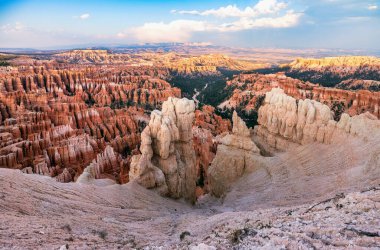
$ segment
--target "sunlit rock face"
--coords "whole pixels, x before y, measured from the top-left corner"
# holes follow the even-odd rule
[[[192,202],[195,200],[196,169],[195,154],[193,147],[193,141],[192,126],[194,119],[194,114],[195,106],[194,102],[186,99],[170,98],[162,104],[162,111],[156,110],[152,112],[149,124],[142,132],[141,137],[140,155],[133,156],[129,176],[130,180],[135,180],[144,187],[157,189],[159,193],[175,198],[184,198]]]
[[[300,144],[306,144],[316,142],[329,144],[335,142],[339,142],[342,137],[353,136],[361,137],[365,139],[369,137],[380,133],[380,126],[377,118],[369,113],[365,113],[351,117],[344,112],[338,122],[333,119],[333,113],[328,106],[316,101],[307,99],[298,101],[294,98],[286,95],[282,89],[272,89],[266,96],[264,104],[259,110],[258,126],[255,127],[255,133],[260,137],[264,139],[266,143],[275,148],[280,149],[286,149],[288,142],[294,142]]]
[[[376,57],[364,56],[344,56],[340,57],[329,57],[317,59],[311,58],[300,58],[287,65],[283,65],[286,71],[288,76],[311,82],[320,84],[327,87],[334,87],[339,86],[340,83],[347,80],[380,80],[380,59]],[[366,83],[361,86],[356,85],[353,89],[368,89],[376,91],[380,90],[379,85],[370,87]]]
[[[365,67],[372,68],[380,67],[380,59],[376,57],[366,56],[344,56],[340,57],[329,57],[317,59],[313,58],[299,58],[288,65],[294,68],[298,68],[321,69],[336,67],[344,67],[348,69],[357,69],[361,67]]]
[[[186,58],[180,58],[176,60],[173,58],[167,57],[167,60],[163,61],[164,65],[169,68],[173,71],[178,74],[184,75],[199,74],[212,74],[219,73],[220,68],[224,69],[233,70],[250,70],[258,68],[262,65],[239,60],[235,60],[227,56],[219,54],[211,54],[209,55],[193,56]]]

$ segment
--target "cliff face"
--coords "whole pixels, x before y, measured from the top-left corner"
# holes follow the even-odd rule
[[[140,155],[133,156],[129,175],[130,181],[135,180],[144,187],[157,189],[160,194],[169,196],[175,198],[179,198],[183,197],[191,202],[195,202],[196,168],[195,155],[193,145],[192,122],[193,124],[195,106],[194,102],[186,99],[170,98],[163,103],[162,111],[156,110],[152,112],[149,124],[142,132],[141,139]]]
[[[247,111],[257,110],[261,103],[261,98],[272,89],[278,87],[283,89],[286,94],[297,99],[311,99],[323,103],[336,110],[338,117],[341,113],[345,112],[352,116],[365,112],[369,112],[377,117],[380,117],[380,92],[372,92],[365,90],[354,91],[332,88],[328,88],[307,82],[303,82],[299,80],[284,76],[283,74],[271,74],[267,75],[253,74],[240,74],[226,84],[229,86],[235,88],[234,92],[230,98],[218,107],[237,108],[241,108]]]
[[[310,81],[314,83],[318,83],[324,86],[333,87],[345,80],[353,79],[368,80],[380,80],[380,59],[376,57],[352,56],[346,57],[333,57],[318,59],[298,59],[288,65],[284,65],[287,71],[287,75],[296,78],[306,81]]]
[[[218,54],[212,54],[208,55],[194,56],[186,58],[181,58],[180,60],[172,61],[168,61],[166,64],[167,67],[179,74],[189,75],[191,74],[198,73],[202,74],[206,73],[218,73],[218,69],[237,70],[249,70],[256,69],[262,65],[259,65],[243,61],[237,60],[232,59],[227,56],[222,55]]]
[[[368,67],[380,67],[380,59],[376,57],[358,56],[346,56],[344,57],[328,57],[319,59],[309,58],[299,58],[289,64],[290,67],[295,68],[305,68],[312,69],[314,68],[321,69],[329,67],[343,67],[347,69],[351,68]]]
[[[369,113],[365,113],[351,117],[344,112],[338,122],[333,119],[333,113],[327,105],[308,99],[298,101],[294,98],[286,95],[282,89],[272,89],[266,96],[264,104],[259,110],[258,126],[255,127],[255,131],[258,136],[264,139],[267,144],[278,149],[286,149],[288,145],[289,141],[301,144],[308,144],[313,142],[328,143],[339,142],[343,137],[352,136],[357,136],[361,138],[367,139],[372,136],[380,133],[380,125],[377,118]]]

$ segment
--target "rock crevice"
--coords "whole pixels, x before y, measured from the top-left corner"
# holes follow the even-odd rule
[[[260,151],[259,149],[252,140],[250,136],[250,131],[242,119],[234,111],[233,116],[233,125],[232,134],[228,134],[221,138],[218,146],[216,155],[208,171],[208,175],[210,190],[212,194],[218,197],[222,196],[229,188],[231,184],[244,174],[247,169],[253,169],[260,166],[259,159],[260,161]]]

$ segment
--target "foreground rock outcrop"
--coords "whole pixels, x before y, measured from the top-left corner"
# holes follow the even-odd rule
[[[328,106],[316,101],[307,99],[303,100],[298,100],[285,94],[283,90],[277,88],[272,90],[266,94],[264,105],[260,107],[258,121],[259,125],[255,127],[255,131],[258,136],[264,139],[264,142],[277,149],[286,149],[290,142],[301,144],[306,144],[314,142],[324,143],[341,142],[343,137],[354,136],[366,139],[372,136],[380,133],[380,125],[378,119],[369,113],[366,113],[351,117],[344,112],[338,122],[333,119],[333,114]]]
[[[380,150],[378,146],[372,147],[365,153],[354,153],[359,145],[366,144],[376,145],[380,135],[380,121],[369,112],[351,117],[344,112],[338,122],[333,119],[333,113],[327,105],[310,99],[298,100],[285,94],[282,89],[275,88],[267,93],[263,104],[259,110],[258,125],[256,126],[252,137],[260,148],[252,141],[250,133],[243,121],[233,112],[233,132],[221,138],[214,160],[208,170],[208,179],[210,192],[217,197],[223,196],[243,174],[254,173],[259,177],[258,183],[265,184],[268,189],[277,182],[293,182],[293,191],[298,184],[297,178],[303,178],[309,175],[318,175],[319,170],[332,175],[339,172],[339,185],[352,185],[360,179],[376,176],[380,173],[380,162],[379,158]],[[341,149],[342,145],[348,145],[349,155],[339,158],[326,154],[332,149],[333,153]],[[303,154],[319,152],[332,159],[325,160],[326,166],[321,166],[321,162],[314,156],[304,156],[308,159],[302,159]],[[291,162],[289,167],[286,162],[289,158],[301,160],[302,164]],[[279,158],[277,150],[288,152]],[[315,169],[308,169],[313,166],[312,162],[315,162]],[[321,145],[330,145],[328,150]],[[334,185],[324,185],[333,189]],[[290,158],[289,154],[296,154]]]
[[[129,175],[130,181],[135,180],[144,187],[157,189],[160,194],[169,196],[175,198],[184,198],[192,202],[195,201],[196,167],[195,156],[193,145],[192,122],[193,124],[195,106],[194,102],[186,99],[170,98],[162,104],[162,111],[157,110],[153,111],[148,126],[142,131],[141,138],[140,155],[133,156]]]
[[[250,131],[242,119],[238,117],[237,113],[233,112],[233,125],[232,134],[228,134],[220,139],[220,145],[218,145],[216,156],[212,162],[208,172],[209,187],[212,194],[219,197],[227,191],[231,184],[241,177],[246,169],[253,169],[260,166],[257,159],[254,157],[260,154],[260,150],[255,144],[250,137]]]

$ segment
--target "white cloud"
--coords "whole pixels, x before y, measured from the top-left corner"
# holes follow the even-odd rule
[[[88,19],[90,16],[90,14],[89,13],[85,13],[81,15],[78,17],[82,20]]]
[[[95,41],[104,42],[106,39],[108,42],[108,37],[102,37],[102,35],[90,35],[81,33],[74,33],[64,29],[54,29],[50,30],[37,28],[25,25],[19,22],[0,25],[0,47],[17,48],[25,47],[30,48],[44,48],[49,47],[53,45],[60,45],[60,46],[77,44],[94,42]]]
[[[233,32],[258,28],[286,28],[298,25],[303,14],[297,13],[293,10],[288,8],[287,3],[276,0],[260,0],[257,4],[252,7],[247,7],[243,9],[239,9],[236,5],[230,5],[216,9],[212,9],[203,11],[193,10],[189,11],[179,10],[172,10],[171,13],[178,14],[187,14],[203,16],[211,16],[221,18],[228,18],[233,20],[223,23],[220,18],[213,21],[175,20],[168,23],[160,22],[156,22],[146,23],[142,26],[133,28],[125,32],[118,33],[117,37],[122,38],[126,37],[133,38],[141,42],[187,42],[195,32]]]
[[[193,32],[205,31],[209,29],[208,24],[202,21],[186,20],[176,20],[169,23],[165,23],[161,22],[157,23],[146,23],[142,26],[133,28],[128,32],[132,35],[131,36],[140,41],[147,42],[184,42],[188,40]],[[121,38],[121,34],[128,36],[122,32],[117,35]]]
[[[14,23],[16,24],[6,24],[1,26],[0,29],[2,32],[7,33],[11,33],[23,31],[23,30],[27,28],[21,23],[19,22]]]
[[[223,24],[216,28],[220,31],[236,31],[247,30],[257,28],[287,28],[295,26],[299,23],[302,13],[296,13],[292,11],[288,11],[285,15],[277,17],[266,17],[254,19],[246,18],[242,18],[232,23]]]
[[[176,11],[178,10],[172,10],[171,13],[185,14],[205,16],[214,16],[222,18],[231,17],[255,17],[261,15],[278,13],[281,10],[286,8],[287,4],[283,2],[279,2],[276,0],[260,0],[255,6],[251,7],[247,7],[243,9],[239,9],[236,5],[230,5],[216,9],[212,9],[203,11],[192,10],[190,11],[182,10]]]
[[[129,36],[127,34],[123,32],[120,32],[116,34],[116,37],[119,38],[125,38]]]
[[[341,24],[354,23],[367,22],[372,19],[370,18],[372,17],[366,16],[354,16],[350,17],[345,17],[340,20],[336,21],[337,24]]]
[[[165,23],[161,22],[157,23],[147,23],[142,26],[133,28],[125,33],[121,32],[116,35],[120,38],[128,37],[132,37],[140,41],[147,42],[187,42],[194,32],[233,32],[258,28],[286,28],[296,26],[299,22],[302,15],[301,13],[296,13],[292,11],[288,11],[285,15],[276,17],[266,17],[254,19],[248,18],[241,18],[235,22],[229,23],[215,24],[202,21],[186,20],[176,20],[169,23]]]
[[[378,8],[378,6],[376,5],[369,5],[368,8],[368,10],[377,10]]]

